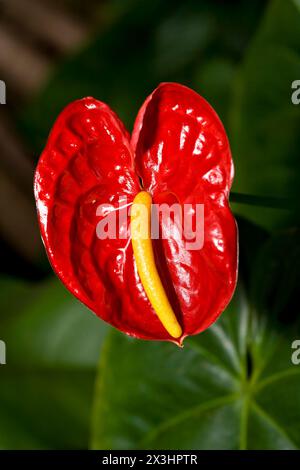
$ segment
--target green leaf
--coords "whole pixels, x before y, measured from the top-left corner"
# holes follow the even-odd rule
[[[95,397],[92,440],[92,449],[128,449],[139,448],[146,449],[291,449],[300,448],[300,398],[298,393],[300,385],[300,369],[291,363],[291,341],[295,338],[286,335],[277,330],[271,331],[269,325],[266,336],[265,324],[257,320],[255,312],[251,311],[241,286],[227,310],[217,322],[207,331],[186,341],[182,350],[171,344],[144,342],[128,338],[113,332],[108,339],[101,359]]]
[[[293,105],[291,100],[292,82],[300,76],[300,13],[299,2],[294,0],[273,0],[259,29],[250,47],[240,71],[235,89],[235,97],[231,117],[231,139],[236,171],[234,190],[238,192],[263,196],[290,197],[294,202],[299,200],[299,186],[298,182],[300,137],[299,133],[300,119],[300,106]],[[258,210],[252,207],[238,204],[233,206],[237,212],[268,228],[280,227],[295,223],[295,216],[286,210],[266,209]]]
[[[202,8],[195,8],[195,3],[190,1],[188,5],[184,4],[158,26],[156,37],[156,50],[155,65],[158,71],[162,74],[166,73],[171,74],[193,62],[194,59],[200,56],[215,36],[215,30],[216,26],[213,14],[206,11]]]
[[[96,367],[100,349],[106,330],[106,325],[98,319],[68,293],[57,280],[36,285],[22,284],[16,281],[0,280],[0,322],[0,339],[6,342],[6,365],[0,365],[0,449],[21,449],[36,448],[40,449],[86,448],[88,444],[90,411]],[[8,295],[13,305],[8,306]]]

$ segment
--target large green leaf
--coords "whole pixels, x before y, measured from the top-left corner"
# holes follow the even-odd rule
[[[272,330],[248,305],[243,290],[239,288],[232,303],[215,325],[202,334],[187,340],[182,350],[171,344],[144,342],[124,337],[117,333],[111,333],[102,355],[95,397],[92,445],[95,449],[161,448],[198,449],[300,449],[300,369],[291,363],[291,343],[294,337],[277,329]]]
[[[299,131],[300,123],[300,106],[294,106],[291,100],[291,83],[300,76],[300,0],[273,0],[246,56],[238,78],[232,115],[231,139],[236,171],[234,189],[239,192],[264,196],[289,197],[292,205],[299,200],[299,186],[298,182],[300,137]],[[288,211],[266,209],[264,210],[249,206],[235,205],[236,211],[267,227],[273,228],[296,222]]]
[[[107,327],[69,294],[57,280],[32,286],[11,280],[0,280],[0,339],[6,342],[7,364],[0,366],[0,449],[52,448],[86,448],[88,443],[90,410],[96,366],[102,341]]]

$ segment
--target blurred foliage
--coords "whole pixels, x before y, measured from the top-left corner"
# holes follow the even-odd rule
[[[300,127],[300,107],[292,104],[291,97],[291,85],[295,78],[300,76],[300,6],[298,1],[288,1],[276,0],[271,3],[266,16],[253,40],[239,72],[231,113],[232,117],[231,139],[236,171],[234,190],[250,194],[281,196],[289,196],[298,207],[300,197],[298,179],[300,167],[299,160],[300,135],[298,131]],[[244,206],[239,208],[239,212],[257,222],[269,227],[284,226],[291,222],[291,215],[283,211],[257,210],[256,208]]]
[[[85,96],[93,96],[108,103],[116,111],[127,126],[131,128],[137,112],[145,98],[161,81],[178,81],[193,87],[206,96],[205,90],[201,88],[202,81],[210,81],[211,72],[206,72],[206,62],[211,69],[211,61],[215,59],[233,67],[242,57],[246,46],[259,20],[265,1],[255,0],[250,3],[246,0],[222,2],[205,0],[199,1],[149,0],[139,1],[109,1],[111,13],[108,26],[79,53],[61,65],[45,89],[24,113],[21,123],[24,134],[37,151],[41,150],[53,121],[64,106],[73,100]],[[228,83],[228,66],[218,68],[219,76],[214,78],[216,95],[210,85],[210,101],[219,110],[219,99],[221,93],[223,103],[228,94],[223,82]],[[220,110],[225,119],[226,112],[222,103]]]
[[[300,448],[300,432],[299,369],[291,363],[291,343],[299,333],[298,323],[297,282],[300,260],[298,220],[294,211],[255,207],[234,203],[240,234],[240,281],[234,300],[216,324],[203,334],[187,340],[183,351],[170,344],[137,341],[113,331],[108,335],[98,369],[97,360],[107,328],[57,283],[51,280],[42,284],[24,285],[12,280],[2,280],[0,294],[1,321],[0,338],[7,342],[7,365],[0,368],[0,448],[122,448],[216,448],[285,449]],[[20,117],[19,126],[36,154],[41,150],[55,117],[69,101],[89,94],[110,104],[130,129],[142,101],[160,81],[178,81],[194,88],[209,100],[219,113],[230,136],[236,169],[235,191],[257,195],[299,198],[299,186],[297,182],[300,108],[290,105],[291,82],[300,76],[300,0],[270,0],[265,13],[266,1],[229,1],[113,0],[105,4],[103,29],[82,51],[61,64],[45,88]],[[97,377],[93,404],[93,390],[96,373]],[[92,415],[92,432],[89,426]]]
[[[19,281],[9,280],[0,280],[1,302],[1,339],[7,344],[7,365],[1,366],[0,375],[0,449],[20,449],[35,448],[39,449],[86,448],[88,444],[91,406],[97,360],[106,329],[106,325],[99,322],[95,316],[69,295],[57,280],[36,285],[23,284]]]

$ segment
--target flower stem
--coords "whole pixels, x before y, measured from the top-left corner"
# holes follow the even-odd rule
[[[292,209],[294,206],[293,201],[289,198],[270,197],[260,196],[231,192],[230,197],[230,202],[238,203],[243,204],[254,206],[270,208],[281,209]]]

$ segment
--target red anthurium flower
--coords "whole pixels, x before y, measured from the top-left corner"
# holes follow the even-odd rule
[[[222,124],[211,106],[199,95],[185,86],[173,83],[163,83],[147,99],[138,114],[131,138],[116,114],[105,104],[92,98],[86,98],[71,103],[58,117],[37,167],[35,178],[35,193],[42,236],[53,269],[69,290],[100,317],[125,333],[139,338],[174,341],[180,345],[186,336],[196,334],[208,328],[224,310],[231,298],[236,284],[237,272],[237,228],[228,204],[228,198],[233,176],[233,165],[227,137]],[[158,214],[159,238],[150,233],[153,203],[162,205],[166,208],[174,207],[187,208],[190,224],[188,233],[178,230],[184,219],[177,220],[171,212]],[[146,235],[142,238],[134,225],[146,225]],[[114,221],[115,230],[108,231],[108,221]],[[192,232],[199,243],[188,243]],[[139,207],[145,208],[146,219],[141,216],[143,211],[132,211]],[[99,236],[99,229],[107,230],[104,236]]]

